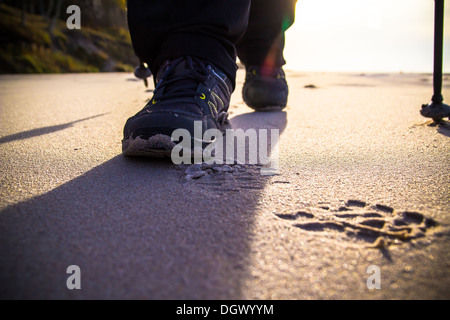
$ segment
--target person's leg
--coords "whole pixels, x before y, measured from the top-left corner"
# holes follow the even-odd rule
[[[173,134],[177,129],[187,130],[191,136],[191,149],[207,145],[211,141],[201,141],[203,137],[193,137],[199,131],[197,125],[201,124],[201,134],[212,128],[223,132],[227,126],[228,108],[234,86],[237,66],[235,44],[246,30],[251,0],[128,0],[128,15],[130,31],[136,55],[150,66],[156,85],[152,98],[142,110],[127,120],[124,129],[124,138],[122,142],[123,154],[129,156],[171,157],[171,151],[175,146]]]
[[[153,74],[157,73],[164,61],[173,59],[183,56],[194,56],[211,62],[225,73],[234,84],[236,68],[236,55],[235,44],[244,33],[247,26],[250,7],[250,0],[140,0],[128,0],[128,22],[133,45],[136,55],[148,64]]]
[[[285,63],[283,52],[285,41],[285,32],[294,22],[296,0],[252,0],[248,26],[247,31],[237,45],[237,52],[240,59],[246,68],[246,79],[243,88],[243,98],[247,105],[258,111],[264,111],[281,110],[287,105],[288,87],[282,67]]]
[[[256,66],[279,67],[283,66],[285,62],[283,55],[284,43],[284,32],[293,24],[295,16],[295,5],[297,0],[252,0],[249,18],[248,26],[245,34],[237,44],[237,50],[238,56],[243,64],[247,66]]]

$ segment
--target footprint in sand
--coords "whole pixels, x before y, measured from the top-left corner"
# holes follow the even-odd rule
[[[433,219],[421,213],[412,211],[398,211],[391,207],[382,204],[370,205],[363,201],[357,200],[349,200],[333,208],[329,205],[321,204],[317,207],[312,208],[294,213],[284,214],[275,214],[278,218],[293,222],[293,226],[300,229],[311,232],[326,232],[329,234],[345,234],[349,240],[354,240],[364,243],[370,247],[383,249],[387,248],[391,243],[399,244],[427,236],[431,229],[436,228],[439,224]]]

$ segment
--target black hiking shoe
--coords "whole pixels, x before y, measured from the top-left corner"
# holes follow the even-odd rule
[[[285,78],[285,74],[282,68],[269,68],[250,66],[246,68],[246,76],[242,94],[243,94],[243,99],[249,107],[257,111],[278,111],[283,109],[286,107],[288,94],[288,86]]]
[[[172,133],[177,129],[185,129],[191,134],[191,149],[194,145],[194,120],[202,123],[202,134],[209,129],[217,129],[223,132],[227,127],[229,123],[227,119],[230,97],[233,89],[230,80],[220,71],[211,64],[194,57],[187,56],[170,61],[163,65],[156,78],[156,86],[153,97],[141,111],[127,120],[124,129],[124,138],[122,142],[122,152],[126,156],[170,157],[171,152],[177,141],[172,141]],[[213,141],[202,141],[202,149]]]

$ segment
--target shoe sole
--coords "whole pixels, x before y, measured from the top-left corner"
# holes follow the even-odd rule
[[[252,109],[259,112],[268,112],[279,111],[283,110],[286,106],[273,106],[257,107],[257,108],[249,106]]]
[[[159,134],[146,139],[142,139],[141,137],[133,138],[126,139],[122,141],[122,152],[124,156],[132,156],[156,158],[171,158],[172,154],[172,150],[176,145],[172,140],[170,136]],[[203,155],[203,149],[208,145],[214,142],[216,140],[210,141],[201,140],[202,148],[198,148],[198,152]],[[192,148],[191,154],[191,158],[194,158],[197,149]]]
[[[122,141],[122,152],[124,156],[139,156],[157,158],[170,158],[172,149],[176,144],[172,141],[171,137],[163,134],[158,134],[147,139],[143,139],[140,137],[126,139]]]

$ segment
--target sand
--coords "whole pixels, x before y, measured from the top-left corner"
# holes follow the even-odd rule
[[[0,76],[0,298],[78,299],[439,299],[450,298],[450,263],[449,236],[450,210],[449,183],[450,125],[433,126],[419,114],[420,106],[431,98],[431,74],[341,74],[286,72],[291,92],[285,112],[253,113],[242,101],[241,92],[244,73],[239,69],[237,85],[230,107],[232,128],[280,129],[278,173],[274,176],[261,176],[261,166],[237,164],[216,170],[212,167],[190,168],[163,160],[129,159],[121,155],[122,130],[126,119],[142,108],[151,93],[130,74],[103,74]],[[71,265],[79,265],[81,272],[81,290],[68,290],[66,269]],[[369,266],[380,267],[381,289],[368,289]],[[444,79],[444,97],[450,100],[449,81]]]

